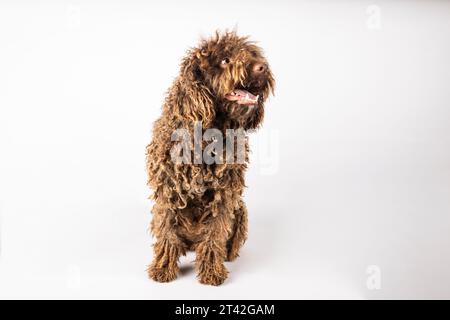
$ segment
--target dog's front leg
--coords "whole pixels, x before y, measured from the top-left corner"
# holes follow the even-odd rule
[[[174,214],[169,214],[171,213],[155,204],[154,210],[153,208],[154,216],[152,222],[152,232],[156,237],[156,242],[154,245],[154,257],[152,262],[148,269],[149,277],[158,282],[168,282],[174,280],[177,276],[179,270],[178,263],[179,257],[185,254],[186,250],[186,245],[181,240],[175,232],[173,225],[174,219]]]
[[[223,283],[227,277],[228,272],[224,265],[224,262],[227,257],[227,241],[231,232],[232,216],[232,211],[224,210],[225,204],[221,203],[217,206],[212,206],[213,212],[205,223],[205,236],[201,242],[196,246],[196,265],[198,273],[198,278],[201,283],[218,286]]]
[[[239,206],[234,212],[234,217],[235,217],[233,225],[233,231],[231,236],[227,244],[227,249],[228,249],[226,261],[234,261],[239,255],[239,251],[242,246],[246,240],[247,236],[248,220],[248,215],[247,210],[245,204],[243,200],[239,200]]]

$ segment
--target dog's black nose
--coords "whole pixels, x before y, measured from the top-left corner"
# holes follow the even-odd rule
[[[252,72],[253,76],[257,77],[261,75],[265,72],[267,67],[266,66],[264,63],[258,62],[254,64],[252,68]]]

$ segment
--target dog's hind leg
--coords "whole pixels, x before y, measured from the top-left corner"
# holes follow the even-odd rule
[[[239,202],[239,209],[235,210],[234,214],[235,218],[233,228],[233,232],[230,238],[227,243],[227,256],[226,261],[232,261],[236,259],[239,255],[239,251],[242,246],[247,238],[248,219],[248,215],[246,207],[244,202],[241,199]]]
[[[186,246],[182,240],[178,236],[175,232],[174,226],[175,222],[175,214],[170,211],[171,210],[159,208],[156,204],[153,210],[153,214],[154,214],[151,226],[152,232],[156,237],[156,242],[154,245],[154,257],[152,263],[147,269],[149,277],[158,282],[168,282],[174,280],[177,276],[179,270],[178,263],[179,257],[185,254],[186,250]]]

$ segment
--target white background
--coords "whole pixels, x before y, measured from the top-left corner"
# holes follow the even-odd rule
[[[2,1],[0,5],[0,118],[1,142],[0,211],[1,215],[0,298],[135,298],[141,299],[201,298],[345,298],[450,298],[450,1],[314,1],[298,3],[294,1],[162,1],[158,4],[147,1]],[[192,255],[181,259],[182,275],[171,284],[159,284],[147,279],[145,269],[151,258],[151,239],[147,229],[151,216],[143,157],[153,121],[158,117],[164,94],[178,72],[178,64],[187,48],[217,29],[236,27],[241,35],[250,35],[263,46],[277,80],[276,94],[267,105],[264,129],[251,136],[254,151],[247,178],[246,199],[250,215],[250,235],[238,261],[227,264],[231,276],[221,288],[201,285],[196,281]],[[375,276],[382,287],[366,285]]]

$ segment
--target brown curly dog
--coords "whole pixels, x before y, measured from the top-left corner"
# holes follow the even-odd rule
[[[192,154],[195,161],[174,161],[174,155],[180,150],[173,147],[180,142],[174,140],[173,133],[182,128],[195,137],[196,125],[201,124],[200,139],[209,139],[203,133],[210,129],[228,138],[229,129],[246,131],[259,127],[263,119],[265,101],[274,88],[274,79],[261,49],[246,37],[240,37],[234,32],[218,32],[210,39],[201,41],[198,47],[190,49],[181,63],[180,73],[167,93],[160,118],[154,124],[152,141],[147,147],[147,160],[148,184],[154,191],[153,198],[155,202],[152,212],[151,230],[156,239],[153,262],[148,268],[149,277],[160,282],[167,282],[175,279],[179,270],[178,259],[189,250],[196,250],[196,265],[199,281],[204,284],[219,285],[223,283],[228,274],[223,261],[233,261],[247,237],[247,209],[241,197],[245,186],[244,175],[248,160],[248,141],[244,135],[244,161],[235,161],[238,154],[227,155],[227,161],[223,162],[224,154],[223,149],[209,150],[216,162],[201,160],[195,152],[196,145],[205,148],[207,141],[185,143],[189,154],[184,154],[183,160],[189,160]],[[240,147],[233,144],[232,151]]]

